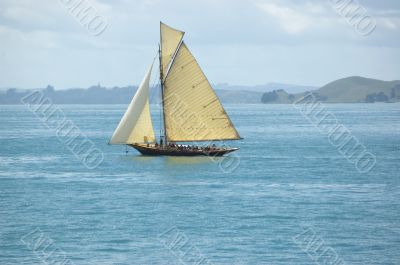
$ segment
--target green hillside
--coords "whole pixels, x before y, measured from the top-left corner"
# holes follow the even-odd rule
[[[311,92],[321,101],[329,103],[359,103],[382,102],[400,102],[400,80],[392,81],[385,81],[355,76],[341,79],[332,82],[318,89]],[[303,93],[290,95],[281,90],[276,90],[276,91],[264,93],[262,100],[263,103],[291,103],[305,94]]]

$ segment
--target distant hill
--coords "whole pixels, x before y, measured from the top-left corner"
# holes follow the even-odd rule
[[[253,86],[243,86],[223,84],[218,84],[213,86],[217,94],[223,103],[239,103],[256,104],[261,102],[274,104],[287,103],[291,103],[308,93],[312,93],[321,101],[329,103],[352,103],[375,102],[400,102],[400,80],[394,81],[384,81],[355,76],[337,80],[326,85],[318,89],[310,86],[291,85],[276,83],[269,83],[265,85]],[[137,90],[136,86],[106,88],[99,85],[86,88],[74,88],[63,90],[57,90],[50,85],[45,88],[40,88],[35,90],[40,90],[56,104],[128,104]],[[33,90],[27,90],[11,88],[0,90],[0,104],[20,104],[20,99]],[[160,96],[160,92],[157,87],[150,90],[150,102],[154,103],[159,102]]]
[[[137,89],[135,86],[119,87],[107,88],[100,86],[93,86],[86,89],[82,88],[74,88],[63,90],[56,90],[50,85],[45,88],[34,89],[37,90],[41,90],[45,96],[50,98],[54,104],[129,104]],[[263,92],[222,89],[216,89],[217,94],[223,103],[259,103]],[[11,88],[1,91],[0,92],[0,104],[21,104],[20,99],[33,90],[24,90]],[[157,87],[150,90],[150,102],[152,103],[159,102],[160,96],[160,91]]]
[[[274,104],[285,103],[291,103],[305,95],[307,93],[313,93],[319,101],[330,103],[361,103],[384,102],[400,102],[400,80],[390,81],[385,81],[379,80],[356,76],[352,76],[334,81],[316,90],[300,93],[289,93],[284,90],[276,90],[264,93],[261,99],[262,103],[270,103]]]
[[[263,93],[275,90],[280,90],[282,89],[292,94],[297,93],[313,90],[317,89],[319,87],[288,84],[278,83],[268,83],[263,85],[249,86],[234,85],[224,84],[217,84],[213,86],[216,89],[234,91],[251,91],[256,92]]]
[[[260,98],[261,98],[263,94],[262,92],[249,91],[241,90],[235,91],[229,90],[217,89],[215,90],[217,95],[220,99],[222,103],[235,103],[239,104],[240,103],[255,104],[260,103]]]
[[[99,86],[92,86],[87,89],[79,88],[73,88],[65,90],[56,90],[50,85],[45,88],[39,88],[34,90],[39,90],[43,92],[45,96],[51,99],[53,103],[58,104],[114,104],[129,103],[135,92],[138,87],[116,87],[109,89]],[[0,94],[0,104],[20,104],[20,99],[31,92],[32,90],[25,90],[9,89],[5,92]]]

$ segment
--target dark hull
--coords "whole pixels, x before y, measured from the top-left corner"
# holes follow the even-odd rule
[[[231,152],[233,152],[239,149],[240,148],[216,148],[212,150],[204,151],[206,150],[179,150],[175,148],[163,148],[152,146],[147,147],[146,145],[133,144],[129,146],[131,146],[140,152],[141,154],[151,156],[222,156]]]

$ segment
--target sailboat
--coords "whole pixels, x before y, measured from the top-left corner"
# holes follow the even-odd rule
[[[121,144],[131,146],[144,155],[187,156],[221,156],[240,149],[224,145],[217,147],[215,141],[234,140],[242,139],[234,126],[203,71],[183,40],[184,32],[173,28],[160,21],[160,42],[158,52],[162,110],[162,122],[159,143],[156,139],[151,118],[149,99],[149,82],[154,62],[150,67],[135,94],[112,136],[109,144]],[[181,144],[192,141],[193,145]]]

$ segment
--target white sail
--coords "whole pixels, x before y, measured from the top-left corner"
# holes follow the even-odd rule
[[[155,142],[155,137],[152,123],[151,118],[149,104],[149,85],[150,77],[153,65],[151,65],[132,100],[127,109],[113,135],[109,143],[112,144],[124,144],[143,143],[148,142],[150,143]]]

